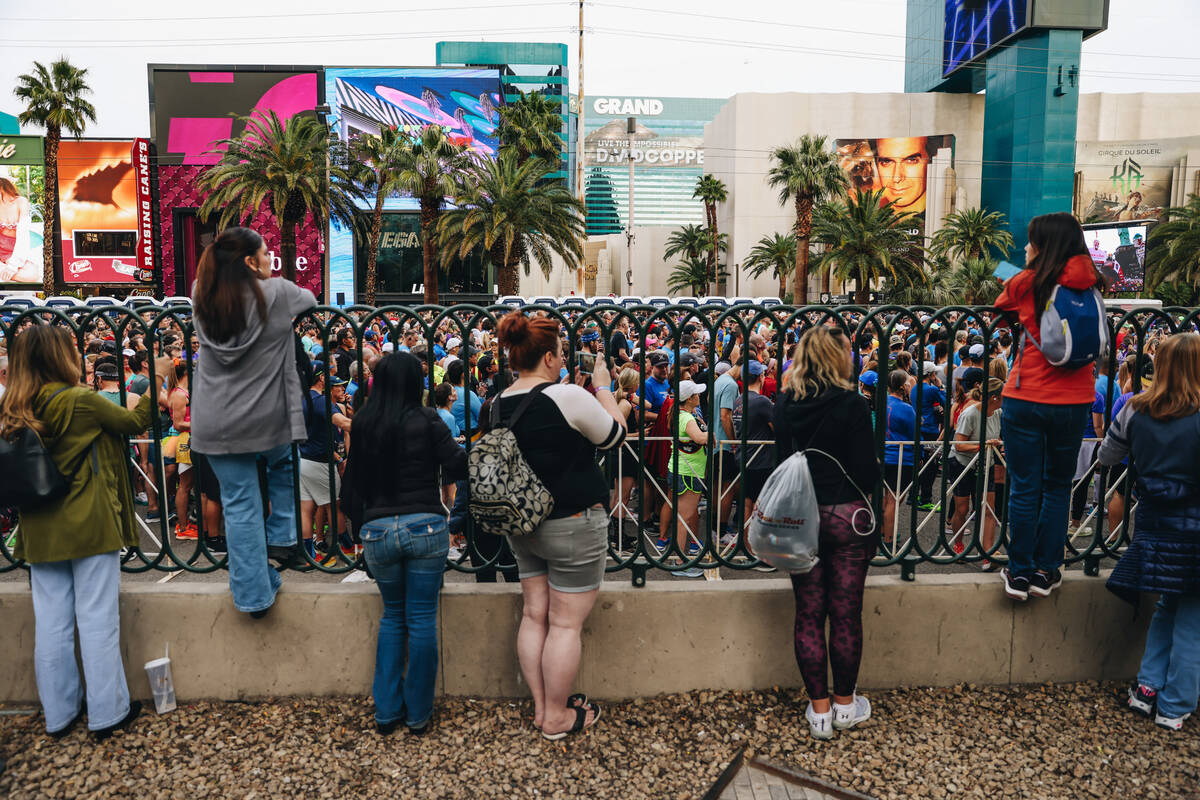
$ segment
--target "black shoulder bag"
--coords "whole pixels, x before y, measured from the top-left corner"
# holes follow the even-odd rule
[[[24,428],[11,438],[0,437],[0,473],[6,477],[0,484],[0,506],[15,507],[21,510],[34,510],[47,505],[65,496],[69,490],[71,480],[59,470],[37,433],[31,428]],[[69,387],[65,387],[53,393],[36,413],[39,418],[53,399]]]

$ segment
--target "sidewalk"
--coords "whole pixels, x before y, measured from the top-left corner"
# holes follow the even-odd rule
[[[594,729],[556,744],[544,741],[531,727],[529,702],[439,699],[431,733],[416,739],[402,730],[384,739],[375,734],[369,698],[288,699],[266,703],[198,703],[159,718],[150,713],[102,745],[78,730],[60,742],[43,734],[41,716],[0,715],[0,752],[10,763],[0,782],[0,795],[16,799],[49,797],[326,798],[696,798],[704,794],[739,748],[837,785],[880,798],[1004,797],[1009,798],[1194,798],[1200,786],[1200,726],[1190,721],[1180,734],[1168,734],[1117,706],[1117,684],[1089,683],[992,688],[911,689],[870,693],[875,716],[861,728],[824,743],[809,739],[803,719],[804,693],[792,690],[767,693],[698,692],[604,706],[604,716]]]

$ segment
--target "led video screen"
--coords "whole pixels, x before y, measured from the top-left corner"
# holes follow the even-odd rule
[[[43,145],[41,137],[27,136],[0,136],[0,283],[38,284],[43,280],[43,190],[44,186]]]
[[[946,0],[945,15],[945,33],[943,43],[943,77],[974,60],[1019,31],[1027,25],[1028,0]]]
[[[1124,292],[1138,292],[1144,289],[1145,258],[1148,241],[1149,224],[1139,223],[1085,227],[1085,237],[1093,262],[1104,278],[1109,291]]]
[[[60,204],[61,250],[65,283],[128,283],[137,281],[137,260],[138,196],[131,140],[103,141],[67,141],[60,143],[58,180]]]

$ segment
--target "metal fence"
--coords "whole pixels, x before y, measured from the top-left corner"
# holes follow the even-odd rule
[[[620,327],[633,348],[643,343],[652,327],[674,340],[678,353],[667,375],[674,388],[683,376],[687,336],[710,389],[701,411],[710,417],[713,368],[732,339],[783,366],[796,337],[813,324],[839,326],[857,346],[875,340],[884,360],[896,335],[911,355],[913,374],[922,375],[940,336],[952,344],[961,330],[983,339],[985,365],[990,365],[1002,346],[996,335],[1011,322],[991,308],[768,306],[701,307],[680,306],[523,307],[520,312],[545,315],[561,322],[568,380],[574,380],[582,332],[595,333],[605,350]],[[748,547],[745,490],[739,465],[756,452],[774,464],[774,441],[748,440],[746,429],[732,439],[724,437],[718,420],[708,418],[707,474],[697,520],[680,520],[679,497],[643,457],[650,445],[673,438],[651,436],[642,424],[630,430],[621,452],[597,454],[613,489],[608,571],[627,570],[634,584],[641,585],[650,569],[719,576],[718,568],[747,570],[762,566]],[[903,578],[912,579],[919,564],[960,565],[1005,561],[1008,525],[1003,476],[1004,449],[987,445],[984,424],[971,463],[955,478],[947,468],[954,450],[951,402],[941,408],[941,436],[923,441],[919,422],[927,384],[918,380],[910,395],[919,420],[913,441],[887,441],[885,414],[876,412],[875,447],[882,462],[887,444],[914,455],[912,484],[875,487],[871,501],[882,526],[886,508],[896,509],[873,562],[875,566],[899,565]],[[317,307],[295,319],[297,338],[312,325],[325,360],[336,349],[338,332],[351,330],[354,344],[338,356],[352,359],[357,377],[368,376],[371,362],[386,341],[396,349],[424,340],[430,394],[439,373],[431,344],[448,336],[494,354],[496,389],[506,385],[507,361],[491,335],[508,306]],[[87,354],[90,339],[109,337],[120,364],[122,351],[147,347],[156,355],[173,339],[190,374],[198,357],[188,306],[134,309],[117,306],[95,309],[1,308],[0,329],[5,344],[27,324],[68,325],[78,341],[85,373],[96,356]],[[144,545],[122,553],[123,571],[210,572],[226,567],[226,557],[207,548],[204,513],[197,514],[200,536],[192,546],[173,540],[168,518],[170,469],[158,444],[166,433],[166,421],[156,412],[149,432],[130,441],[129,479],[157,501],[157,516],[138,514]],[[1080,525],[1062,534],[1067,563],[1082,562],[1086,573],[1097,574],[1102,560],[1119,556],[1132,534],[1129,474],[1118,475],[1083,456],[1072,491],[1075,507],[1085,506]],[[1114,345],[1099,368],[1109,375],[1103,425],[1110,421],[1123,362],[1136,392],[1160,337],[1179,330],[1197,331],[1200,309],[1150,308],[1109,314]],[[446,568],[468,573],[512,572],[511,553],[493,537],[479,536],[467,514],[464,547],[449,560]],[[360,549],[332,547],[325,556],[307,559],[301,571],[340,574],[364,567]],[[639,370],[637,396],[646,397],[648,346],[642,346],[631,361]],[[11,556],[12,530],[0,543],[0,573],[25,566]],[[886,368],[868,398],[874,409],[886,409]],[[973,479],[964,509],[954,516],[954,489]],[[467,369],[456,389],[463,394],[479,389],[472,369]],[[933,502],[922,509],[914,499],[921,484],[933,489]],[[343,522],[336,503],[328,510],[333,541]],[[737,453],[732,462],[720,459],[717,446],[723,438]],[[640,525],[646,520],[665,522],[665,540]],[[468,449],[478,430],[470,412],[463,431]],[[360,407],[369,393],[365,382],[347,403]],[[148,375],[151,388],[163,385],[152,358]],[[954,397],[954,369],[946,369],[945,393]],[[989,503],[987,476],[995,464],[997,481]],[[678,406],[672,406],[670,431],[677,430]],[[332,404],[332,387],[326,382],[325,401]],[[125,380],[120,381],[120,402],[126,402]],[[1099,437],[1084,442],[1088,454]],[[855,356],[857,371],[866,356]],[[988,414],[986,393],[981,418]]]

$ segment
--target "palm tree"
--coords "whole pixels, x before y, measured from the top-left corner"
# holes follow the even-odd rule
[[[699,258],[711,244],[711,239],[703,226],[688,224],[668,236],[664,253],[664,260],[671,259],[681,254],[687,258]]]
[[[1003,214],[999,212],[987,212],[978,208],[970,208],[947,215],[943,220],[943,227],[934,234],[931,243],[931,252],[943,256],[952,263],[960,263],[972,259],[991,258],[997,251],[1001,255],[1007,254],[1012,248],[1014,243]]]
[[[770,236],[764,236],[750,250],[742,265],[752,277],[759,277],[769,270],[779,279],[779,297],[784,299],[786,292],[788,271],[794,266],[796,241],[795,235],[791,233],[785,234],[776,233]]]
[[[1190,194],[1184,206],[1167,208],[1165,215],[1168,220],[1151,228],[1148,239],[1145,261],[1145,289],[1152,293],[1164,282],[1189,285],[1194,289],[1200,289],[1200,194]]]
[[[58,152],[63,130],[78,140],[83,134],[88,122],[96,122],[95,108],[83,97],[92,91],[86,81],[87,69],[77,68],[63,57],[47,66],[35,61],[32,73],[18,76],[14,95],[27,104],[17,118],[21,125],[36,125],[45,128],[42,212],[44,233],[43,244],[43,289],[47,295],[58,294],[54,266],[56,217],[58,206]]]
[[[702,257],[693,257],[689,256],[684,258],[668,276],[667,283],[668,290],[673,294],[687,292],[696,297],[704,296],[709,283],[710,273],[707,259]],[[726,274],[723,270],[718,274],[722,276]]]
[[[813,241],[826,245],[826,251],[818,256],[820,268],[833,270],[841,280],[856,280],[856,303],[867,303],[870,282],[887,276],[894,282],[918,284],[928,282],[921,267],[923,251],[916,237],[908,230],[912,222],[904,215],[896,212],[892,203],[882,203],[883,190],[845,193],[842,198],[819,204],[814,215],[812,236]]]
[[[717,205],[727,201],[728,195],[727,188],[723,181],[710,174],[704,174],[698,180],[693,193],[693,198],[700,199],[704,203],[707,226],[710,241],[708,260],[715,293],[717,290],[717,265],[719,252],[721,248],[721,241],[718,236],[717,215]]]
[[[550,163],[538,158],[521,161],[516,149],[504,148],[497,158],[475,161],[462,173],[455,199],[456,208],[444,212],[438,224],[438,242],[442,267],[446,266],[455,258],[464,258],[477,247],[484,249],[497,269],[497,284],[500,295],[517,294],[520,265],[528,275],[532,261],[536,261],[547,279],[552,271],[552,255],[557,254],[571,270],[582,264],[586,231],[582,205],[561,180],[547,180],[546,175],[554,169]]]
[[[563,125],[560,102],[552,102],[539,92],[534,91],[527,94],[522,93],[516,101],[501,108],[498,134],[502,147],[512,147],[517,153],[521,164],[534,157],[543,159],[551,165],[551,173],[561,168],[560,154],[563,147],[561,133]]]
[[[218,141],[213,151],[224,149],[220,161],[201,173],[198,184],[209,192],[198,212],[201,220],[219,212],[218,227],[223,228],[235,223],[250,220],[265,204],[269,207],[280,229],[280,254],[283,278],[294,281],[296,276],[296,229],[309,212],[317,222],[330,216],[330,201],[327,189],[328,149],[325,127],[311,116],[296,115],[283,122],[273,110],[267,117],[259,113],[241,117],[246,126],[240,137]]]
[[[797,243],[793,287],[793,302],[797,305],[808,304],[808,288],[809,242],[813,227],[813,209],[815,203],[844,190],[848,184],[848,180],[835,155],[827,146],[826,136],[802,135],[793,145],[775,148],[769,156],[772,164],[767,176],[768,185],[779,190],[779,203],[784,205],[791,201],[795,210],[794,231]]]
[[[994,274],[996,262],[985,258],[970,258],[949,274],[949,287],[953,302],[974,306],[981,305],[991,305],[999,295],[1003,287]]]
[[[412,140],[403,168],[396,175],[396,185],[399,190],[419,200],[424,286],[424,304],[434,304],[438,302],[436,231],[446,197],[453,196],[458,188],[456,179],[460,171],[469,163],[466,148],[451,141],[441,126],[432,125],[424,127],[416,138]]]
[[[361,134],[348,145],[350,158],[364,167],[359,176],[358,183],[364,195],[374,194],[374,204],[367,238],[368,243],[364,294],[366,305],[375,305],[377,284],[377,262],[384,204],[387,197],[396,193],[401,188],[397,177],[411,158],[411,142],[405,134],[398,133],[396,127],[383,127],[378,135]]]

